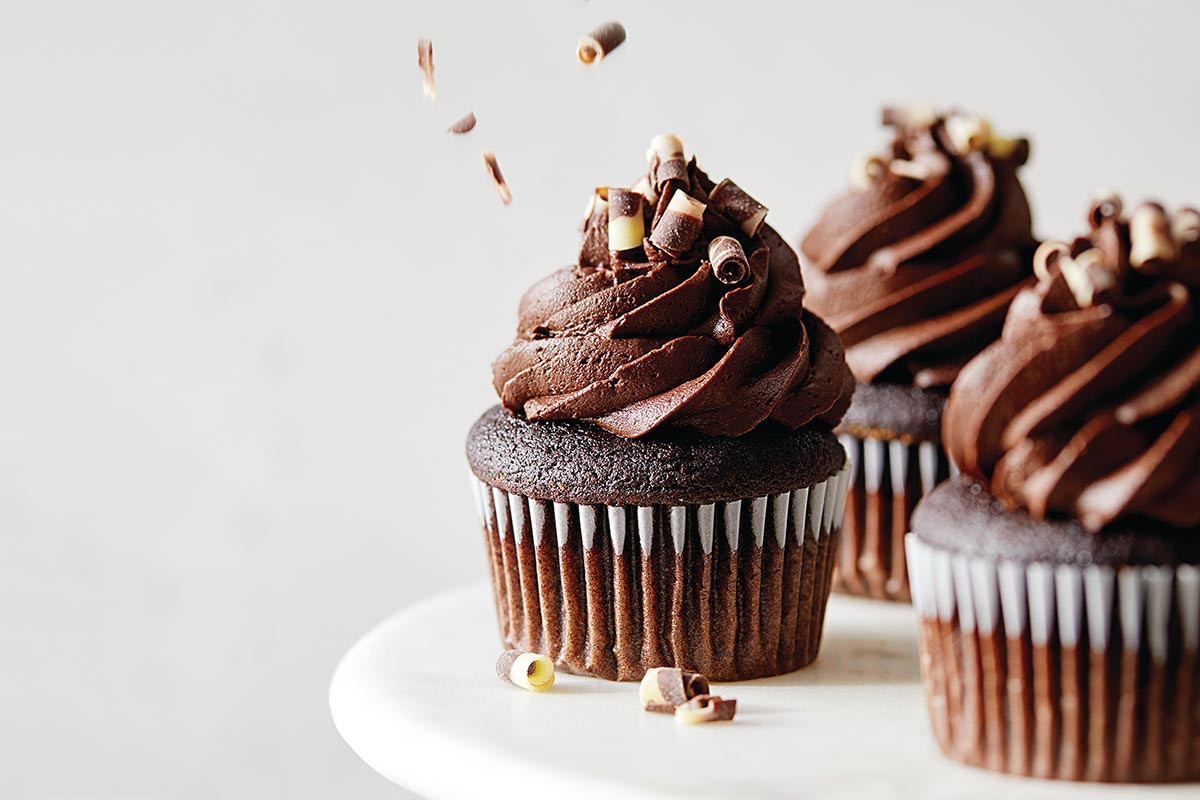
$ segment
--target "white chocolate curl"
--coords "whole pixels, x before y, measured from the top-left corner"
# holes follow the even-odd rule
[[[908,128],[928,128],[935,125],[940,115],[935,107],[926,105],[918,105],[905,107],[895,107],[883,109],[882,120],[885,125],[897,125]]]
[[[1095,302],[1096,295],[1117,285],[1117,276],[1105,265],[1102,251],[1093,247],[1073,258],[1066,256],[1060,256],[1056,263],[1078,305],[1082,308],[1091,307]]]
[[[708,695],[709,683],[703,674],[685,671],[678,668],[661,667],[648,669],[639,686],[639,700],[646,711],[662,713],[675,713],[676,709],[697,695]]]
[[[648,176],[644,175],[633,185],[633,190],[642,194],[648,204],[656,204],[659,199],[651,184]]]
[[[661,162],[674,158],[684,158],[684,149],[682,141],[676,136],[665,132],[654,137],[647,152],[647,160],[652,162],[655,155]]]
[[[947,134],[956,149],[960,152],[964,153],[986,149],[991,138],[991,127],[987,120],[979,116],[954,114],[947,118],[945,124]]]
[[[665,194],[669,182],[680,184],[679,188],[686,188],[690,181],[687,164],[681,140],[672,134],[660,134],[653,139],[647,152],[647,157],[650,168],[651,184],[656,194]]]
[[[904,177],[920,182],[928,180],[932,173],[928,166],[920,162],[901,159],[895,159],[887,164],[888,171],[897,176]]]
[[[676,191],[667,206],[667,211],[678,213],[701,221],[706,208],[706,204],[691,197],[682,191]]]
[[[610,251],[625,251],[642,246],[644,236],[643,197],[641,193],[626,189],[610,188],[608,206],[608,245]]]
[[[887,165],[886,161],[877,154],[864,154],[855,159],[851,166],[851,182],[853,187],[863,191],[867,190],[884,175]]]
[[[1154,204],[1142,204],[1134,211],[1129,221],[1130,245],[1129,261],[1132,267],[1140,269],[1155,260],[1168,261],[1175,257],[1175,242],[1170,229],[1170,224],[1162,207]]]
[[[1057,263],[1059,258],[1070,257],[1070,248],[1065,242],[1048,240],[1040,244],[1033,257],[1033,269],[1039,281],[1046,282],[1052,280],[1053,274],[1051,267]]]
[[[706,205],[692,198],[681,190],[676,190],[672,196],[662,217],[655,226],[649,238],[654,246],[673,256],[680,256],[688,250],[698,237],[703,225],[702,220]]]
[[[585,212],[584,219],[585,223],[593,218],[593,214],[602,213],[607,215],[608,201],[608,187],[596,187],[588,202]]]
[[[506,682],[533,692],[543,692],[551,688],[555,681],[555,673],[553,664],[547,657],[540,654],[510,650],[501,654],[496,665],[497,675]]]
[[[1200,211],[1190,208],[1186,208],[1177,211],[1172,220],[1171,229],[1177,245],[1181,248],[1186,244],[1200,240]]]
[[[1004,159],[1010,157],[1017,149],[1022,140],[1017,138],[1013,138],[996,135],[992,135],[987,145],[988,154],[995,159]]]
[[[694,697],[675,709],[675,718],[677,723],[683,725],[699,724],[733,720],[736,710],[736,700],[702,694]]]
[[[709,202],[714,208],[736,223],[747,236],[752,237],[756,236],[768,213],[768,209],[744,191],[732,181],[724,178],[711,192]]]

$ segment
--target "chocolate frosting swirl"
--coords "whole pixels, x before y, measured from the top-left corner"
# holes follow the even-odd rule
[[[949,386],[963,364],[998,336],[1008,304],[1030,275],[1030,258],[1034,246],[1029,207],[1016,173],[1029,157],[1028,141],[995,136],[984,119],[957,113],[942,116],[926,111],[888,109],[882,120],[896,131],[887,155],[861,159],[853,169],[854,189],[832,202],[801,243],[811,307],[841,334],[850,367],[860,382],[910,383],[924,388]]]
[[[650,151],[650,172],[633,188],[645,198],[641,226],[623,217],[610,234],[607,200],[620,198],[621,214],[630,214],[629,191],[599,189],[589,209],[577,264],[554,273],[529,289],[521,300],[516,340],[493,363],[494,385],[506,409],[532,420],[586,420],[624,437],[637,438],[659,429],[684,426],[712,436],[740,436],[769,421],[795,430],[813,421],[833,428],[847,408],[854,385],[837,335],[816,316],[803,308],[804,288],[796,254],[763,219],[767,210],[727,180],[717,185],[691,161],[683,162],[682,147],[674,137],[658,137],[678,144],[676,153]],[[623,243],[631,228],[647,234],[637,247],[609,251],[610,243]],[[730,252],[745,259],[722,262]],[[710,258],[725,266],[715,270]]]
[[[1034,264],[1040,282],[1020,292],[1011,305],[1001,338],[968,364],[951,390],[943,422],[943,442],[963,472],[984,484],[1009,507],[1024,507],[1037,519],[1066,514],[1095,532],[1120,519],[1140,519],[1175,528],[1200,528],[1200,317],[1200,213],[1187,208],[1171,217],[1158,204],[1144,204],[1125,218],[1118,198],[1108,196],[1094,203],[1089,213],[1090,233],[1069,243],[1048,242],[1038,249]]]

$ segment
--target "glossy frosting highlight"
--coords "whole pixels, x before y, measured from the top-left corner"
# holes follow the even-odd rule
[[[494,385],[506,409],[532,420],[584,419],[621,436],[636,438],[662,428],[685,427],[713,436],[740,436],[769,421],[794,429],[816,420],[832,428],[845,412],[854,386],[837,335],[815,315],[803,309],[804,287],[796,254],[763,219],[767,210],[730,182],[715,183],[691,161],[685,161],[677,138],[657,137],[648,156],[650,169],[632,188],[643,197],[641,227],[628,217],[630,193],[599,188],[588,211],[578,262],[535,284],[521,299],[516,339],[493,364]],[[610,196],[622,206],[610,231],[608,202]],[[629,247],[629,231],[645,231],[641,247]]]
[[[912,383],[923,388],[948,387],[963,364],[998,336],[1009,302],[1030,277],[1030,258],[1034,245],[1029,208],[1016,172],[1029,156],[1028,141],[995,136],[985,119],[967,114],[887,109],[882,120],[895,131],[886,155],[870,155],[854,164],[852,189],[831,203],[801,243],[810,307],[840,333],[851,369],[860,382]]]
[[[1035,519],[1065,514],[1094,532],[1119,519],[1138,517],[1176,528],[1200,527],[1200,327],[1196,313],[1200,289],[1200,214],[1188,208],[1169,216],[1158,204],[1143,204],[1126,217],[1117,198],[1105,196],[1089,210],[1090,232],[1069,243],[1045,243],[1034,260],[1040,282],[1019,292],[1009,312],[1001,338],[966,366],[951,392],[943,423],[943,441],[963,472],[984,483],[1006,506],[1026,508]]]

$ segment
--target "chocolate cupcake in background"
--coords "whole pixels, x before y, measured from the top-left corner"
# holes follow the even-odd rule
[[[1028,205],[1016,173],[1030,153],[1027,141],[996,136],[985,119],[961,113],[939,114],[917,110],[884,110],[883,120],[895,133],[887,153],[861,159],[853,166],[851,191],[831,203],[801,243],[809,306],[839,332],[859,388],[838,432],[850,458],[852,476],[834,588],[847,593],[891,600],[909,600],[903,542],[916,501],[955,471],[941,447],[940,423],[948,388],[964,363],[998,337],[1007,307],[1017,292],[1032,280],[1031,257],[1035,246]]]
[[[1169,216],[1159,205],[1145,204],[1123,217],[1119,200],[1109,197],[1092,205],[1089,234],[1070,243],[1046,243],[1034,258],[1039,281],[1014,299],[1001,338],[965,367],[953,386],[945,412],[944,442],[964,475],[937,488],[916,507],[907,551],[915,605],[921,617],[920,652],[933,730],[944,752],[971,765],[1037,777],[1101,781],[1200,780],[1200,320],[1200,214],[1188,209]]]
[[[714,182],[684,155],[680,140],[667,134],[651,143],[648,173],[629,188],[598,188],[588,209],[578,261],[534,285],[521,300],[516,340],[495,360],[494,383],[502,404],[484,413],[468,435],[467,452],[483,524],[504,647],[543,653],[568,670],[616,680],[639,680],[650,666],[677,666],[723,681],[773,675],[799,668],[816,657],[847,481],[845,453],[832,430],[849,404],[853,384],[837,334],[802,306],[804,291],[797,256],[764,220],[767,210],[729,180]]]

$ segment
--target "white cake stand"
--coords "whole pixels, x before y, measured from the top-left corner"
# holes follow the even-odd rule
[[[830,604],[821,655],[812,666],[784,677],[713,686],[714,692],[739,699],[736,721],[680,728],[670,716],[643,712],[635,686],[561,674],[552,691],[537,695],[502,683],[493,674],[499,647],[489,587],[481,585],[439,594],[386,620],[353,646],[335,671],[329,695],[333,717],[340,734],[360,757],[389,780],[431,798],[603,798],[967,798],[974,800],[1025,798],[1197,798],[1197,785],[1160,787],[1100,786],[1012,778],[958,765],[941,756],[928,728],[918,670],[915,618],[908,607],[834,596]]]

